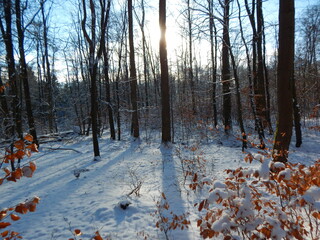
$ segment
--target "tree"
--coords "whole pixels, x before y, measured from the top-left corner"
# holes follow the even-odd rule
[[[192,24],[192,8],[190,2],[190,0],[186,0],[187,2],[187,14],[188,34],[188,39],[189,57],[189,61],[188,72],[190,84],[191,91],[192,107],[192,112],[195,116],[196,112],[195,93],[194,75],[193,66],[193,39],[192,33],[193,29]]]
[[[54,82],[51,69],[49,57],[49,52],[48,33],[47,16],[45,16],[45,7],[44,7],[46,0],[41,0],[40,3],[41,13],[42,17],[43,31],[44,51],[45,63],[45,73],[48,95],[48,100],[47,98],[49,110],[48,108],[48,115],[49,131],[50,133],[57,132],[57,128],[55,116],[55,106],[53,88],[54,90]]]
[[[229,11],[230,5],[229,7],[230,0],[225,0],[223,6],[224,15],[223,16],[223,33],[222,56],[222,68],[221,72],[222,76],[221,76],[223,88],[223,118],[225,131],[228,135],[230,131],[232,126],[231,113],[231,94],[230,89],[231,77],[229,57],[229,49],[230,45],[229,32]]]
[[[122,15],[118,21],[119,25],[116,32],[117,32],[116,37],[118,43],[117,55],[118,59],[117,66],[117,70],[115,74],[115,78],[116,78],[115,82],[116,102],[116,106],[117,110],[116,114],[117,130],[117,139],[120,140],[121,138],[121,126],[120,105],[120,89],[119,85],[121,72],[122,68],[122,62],[124,46],[125,44],[127,23],[126,25],[127,15],[127,13],[126,8]]]
[[[108,11],[106,11],[106,7],[105,0],[100,1],[101,16],[100,25],[100,35],[98,40],[96,25],[96,9],[95,5],[94,0],[90,0],[89,2],[91,17],[91,22],[90,26],[91,36],[89,36],[86,26],[87,20],[86,0],[82,0],[83,18],[81,23],[84,36],[89,46],[89,69],[91,84],[90,94],[91,98],[91,116],[92,134],[94,154],[94,159],[97,160],[100,158],[100,154],[98,136],[98,112],[97,89],[97,85],[98,63],[102,56],[105,37],[106,32],[106,28],[108,20]]]
[[[319,4],[311,7],[306,10],[305,15],[306,16],[301,19],[302,29],[303,41],[302,45],[304,49],[303,53],[305,54],[304,59],[305,57],[305,70],[312,73],[313,74],[317,75],[318,73],[318,65],[317,60],[318,62],[317,56],[318,56],[317,52],[319,48],[320,22],[320,6]],[[317,88],[319,89],[319,82]]]
[[[24,42],[24,34],[26,27],[22,26],[23,20],[23,18],[21,12],[21,5],[20,0],[16,0],[15,2],[16,18],[16,23],[18,35],[18,40],[20,59],[20,78],[23,84],[24,94],[26,106],[27,116],[29,127],[30,134],[33,136],[33,141],[38,145],[39,145],[38,141],[37,136],[33,114],[32,105],[31,101],[29,85],[28,76],[27,66],[25,57]]]
[[[214,15],[213,11],[214,11],[213,1],[211,0],[207,0],[208,4],[209,17],[209,21],[210,41],[210,49],[211,57],[212,77],[212,99],[213,111],[214,125],[216,128],[218,124],[216,95],[217,79],[217,63],[218,49],[217,34],[217,30],[215,22]]]
[[[320,4],[305,8],[302,14],[303,16],[298,22],[300,26],[297,32],[300,38],[297,38],[296,43],[297,48],[295,52],[296,56],[296,63],[294,80],[298,85],[293,85],[294,111],[294,123],[296,135],[296,146],[299,146],[302,142],[300,122],[300,115],[310,116],[310,111],[314,111],[314,107],[320,103],[320,90],[319,65],[318,54],[320,50]],[[298,99],[300,100],[298,105]]]
[[[269,133],[272,134],[273,132],[271,124],[270,114],[270,110],[267,104],[267,97],[270,97],[265,93],[268,93],[266,86],[268,81],[266,72],[265,63],[265,54],[263,50],[264,22],[262,6],[262,0],[257,0],[257,4],[256,8],[257,14],[257,31],[254,40],[256,40],[257,60],[257,76],[255,84],[255,90],[256,104],[257,112],[262,122],[264,128],[269,127]]]
[[[10,128],[10,123],[9,119],[10,117],[9,108],[5,94],[5,86],[3,81],[2,80],[2,69],[0,65],[0,103],[1,104],[0,111],[3,117],[3,124],[2,122],[4,138],[7,139],[9,138],[11,133]]]
[[[233,70],[234,82],[235,80],[236,93],[237,111],[237,115],[239,127],[242,135],[242,151],[244,151],[244,148],[247,148],[247,138],[244,126],[243,120],[242,107],[240,91],[240,81],[236,64],[235,57],[232,50],[232,48],[230,45],[229,50]]]
[[[260,148],[264,149],[265,148],[264,137],[264,130],[261,123],[261,119],[258,116],[255,100],[253,97],[255,94],[254,95],[254,90],[253,81],[256,75],[255,57],[256,49],[254,43],[253,46],[253,59],[251,60],[249,49],[247,42],[244,35],[243,26],[241,18],[241,9],[240,5],[239,0],[237,0],[237,3],[239,11],[238,17],[239,21],[241,37],[242,41],[244,45],[245,49],[247,64],[247,73],[249,85],[249,93],[250,104],[255,122],[255,128],[258,134],[258,135],[260,142]],[[248,7],[247,0],[246,2],[246,8],[249,15],[249,17],[253,31],[253,34],[255,34],[254,19],[251,15],[251,14]]]
[[[144,0],[141,0],[140,4],[141,10],[141,19],[139,19],[138,14],[134,11],[141,31],[142,37],[142,51],[143,65],[144,85],[145,105],[145,107],[148,115],[149,112],[149,106],[150,102],[149,95],[149,69],[148,52],[147,51],[148,49],[146,36],[145,29],[145,24],[146,18],[145,20],[146,13],[145,8],[145,4]]]
[[[129,35],[130,63],[130,82],[131,94],[132,118],[132,133],[133,137],[138,138],[139,138],[139,126],[138,115],[137,94],[137,76],[135,63],[135,59],[133,33],[133,17],[132,10],[133,12],[132,0],[128,0],[128,15],[129,31]]]
[[[293,115],[294,123],[296,138],[296,142],[295,146],[299,148],[302,144],[302,137],[301,124],[301,120],[300,107],[298,103],[298,98],[297,98],[295,82],[295,77],[293,77],[292,88],[293,107]]]
[[[2,3],[2,7],[4,11],[5,25],[7,27],[4,27],[1,17],[0,20],[0,28],[2,35],[3,40],[5,44],[6,50],[6,59],[8,71],[9,84],[10,88],[10,93],[13,97],[12,104],[12,109],[13,113],[12,116],[14,120],[15,124],[11,124],[10,130],[11,132],[11,136],[14,137],[17,132],[18,138],[23,139],[22,132],[21,106],[18,91],[18,81],[14,56],[14,49],[12,35],[12,10],[11,12],[12,5],[10,0],[3,0]]]
[[[171,121],[170,96],[169,78],[168,69],[167,52],[166,45],[166,0],[159,0],[159,22],[161,34],[160,38],[159,49],[160,56],[161,74],[161,93],[162,125],[162,142],[164,143],[171,142]]]
[[[106,28],[106,36],[102,36],[102,41],[101,39],[103,55],[104,63],[104,69],[103,67],[105,80],[106,88],[106,98],[108,114],[110,130],[110,135],[111,139],[115,140],[115,131],[114,122],[113,111],[111,103],[110,81],[109,74],[109,54],[108,47],[109,49],[108,42],[109,44],[108,37],[108,26],[106,26],[109,21],[110,9],[111,4],[111,0],[108,0],[107,5],[106,7],[105,5],[105,1],[106,0],[102,1],[102,9],[106,9],[106,18],[104,21],[104,26],[102,27]],[[105,38],[107,38],[106,42]]]
[[[279,37],[278,60],[278,64],[277,75],[278,79],[277,84],[277,92],[278,112],[277,127],[275,135],[275,140],[273,148],[273,155],[274,161],[286,162],[288,157],[288,152],[292,134],[293,120],[292,88],[294,73],[294,45],[295,15],[294,0],[280,0],[279,17]]]

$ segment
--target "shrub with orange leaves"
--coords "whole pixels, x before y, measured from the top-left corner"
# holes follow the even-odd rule
[[[103,239],[102,236],[101,236],[99,231],[96,231],[93,237],[89,239],[94,240],[109,240],[109,238]],[[82,234],[82,233],[80,229],[75,229],[72,233],[74,236],[74,238],[70,238],[67,240],[77,240],[77,238],[75,237],[83,235]],[[83,239],[78,239],[81,240]]]
[[[157,218],[156,227],[161,230],[160,231],[164,232],[166,239],[169,239],[168,234],[169,230],[171,230],[182,229],[180,230],[188,229],[188,225],[192,223],[187,219],[188,213],[185,213],[181,215],[177,215],[172,211],[170,211],[170,206],[164,193],[161,194],[161,198],[156,204],[156,210],[152,215],[151,213],[152,216]]]
[[[4,176],[0,178],[0,185],[4,183],[5,180],[15,182],[22,177],[31,177],[36,169],[36,164],[31,161],[27,162],[21,167],[21,161],[25,156],[30,157],[32,152],[38,152],[37,145],[33,143],[33,137],[30,135],[26,135],[23,140],[19,140],[13,143],[11,149],[6,149],[5,153],[0,164],[0,168],[2,168],[4,172]],[[29,212],[34,212],[36,209],[36,205],[39,203],[40,199],[39,197],[35,197],[30,200],[27,200],[12,207],[6,208],[0,210],[0,232],[13,224],[11,222],[19,221],[21,217],[17,214],[23,215]],[[4,230],[0,235],[3,240],[20,239],[22,238],[19,233],[9,230]],[[6,164],[11,166],[11,170],[5,166]]]
[[[184,151],[180,148],[180,147],[176,149],[176,154],[180,161],[182,170],[183,178],[183,185],[185,186],[187,185],[189,189],[195,192],[198,190],[202,189],[204,185],[209,184],[208,179],[206,176],[206,160],[203,156],[203,152],[201,152],[199,146],[197,145],[194,145],[190,146],[184,147]],[[187,151],[187,155],[182,153]],[[192,157],[189,156],[191,155]]]
[[[214,238],[223,236],[226,239],[272,239],[320,239],[320,230],[319,226],[320,220],[320,159],[313,165],[308,167],[300,164],[296,164],[275,162],[265,159],[260,155],[261,168],[257,170],[253,168],[238,168],[234,170],[225,170],[227,176],[223,182],[214,181],[208,198],[202,201],[197,205],[200,212],[204,210],[204,215],[198,220],[197,224],[200,229],[200,235],[204,238]],[[254,157],[250,155],[250,160]]]

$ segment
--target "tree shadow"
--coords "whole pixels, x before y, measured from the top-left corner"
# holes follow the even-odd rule
[[[177,215],[181,215],[186,213],[185,204],[181,194],[181,191],[179,181],[177,174],[175,163],[173,156],[172,147],[163,145],[160,146],[160,150],[162,157],[162,174],[163,172],[162,181],[162,191],[165,195],[168,203],[169,203],[170,207],[168,212],[172,212]],[[177,229],[168,234],[174,234],[173,240],[174,239],[179,236],[179,239],[191,239],[189,235],[187,230],[182,231]]]

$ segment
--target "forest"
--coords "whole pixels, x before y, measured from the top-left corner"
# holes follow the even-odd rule
[[[320,178],[317,173],[320,169],[320,81],[319,73],[320,43],[320,5],[315,1],[302,2],[291,0],[186,0],[168,1],[122,0],[0,0],[0,145],[1,155],[0,194],[0,238],[6,239],[140,239],[317,239],[320,235]],[[40,220],[46,222],[32,229],[29,223]],[[52,219],[44,218],[49,211],[56,213]]]

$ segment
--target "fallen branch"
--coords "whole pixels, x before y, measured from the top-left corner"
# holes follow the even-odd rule
[[[56,148],[48,147],[42,147],[43,149],[54,150],[68,150],[73,151],[79,153],[83,154],[82,153],[82,152],[75,149],[69,148],[64,148],[60,147]]]

